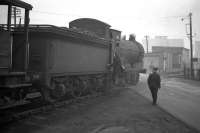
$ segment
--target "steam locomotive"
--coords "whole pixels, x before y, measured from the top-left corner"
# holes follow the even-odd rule
[[[124,81],[137,83],[138,79],[138,74],[141,68],[143,55],[144,51],[141,45],[136,40],[124,41],[120,40],[121,32],[110,28],[110,25],[96,19],[86,18],[77,19],[69,23],[69,28],[63,27],[58,27],[51,25],[29,25],[29,11],[33,9],[30,4],[17,0],[1,0],[0,5],[8,5],[8,20],[6,25],[0,25],[0,110],[5,110],[11,107],[27,104],[38,98],[43,101],[52,102],[56,100],[78,97],[90,94],[91,93],[105,91],[109,86],[111,82],[121,78],[127,79]],[[24,24],[11,24],[12,12],[12,7],[19,7],[24,9]]]

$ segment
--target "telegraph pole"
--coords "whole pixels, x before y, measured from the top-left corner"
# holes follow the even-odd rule
[[[146,35],[145,37],[146,39],[147,51],[148,54],[148,36]]]
[[[191,57],[190,62],[191,60],[190,64],[191,62],[190,66],[191,64],[191,78],[193,79],[194,78],[193,67],[193,46],[192,42],[193,44],[192,37],[192,13],[189,13],[190,27],[190,35],[189,33],[190,37],[190,47],[191,53],[190,51],[191,56],[189,57]]]

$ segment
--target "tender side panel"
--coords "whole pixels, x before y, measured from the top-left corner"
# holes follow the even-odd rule
[[[0,73],[3,72],[7,72],[9,67],[10,60],[11,44],[10,36],[9,32],[4,31],[0,31]]]
[[[102,47],[96,46],[91,44],[91,42],[82,41],[78,41],[74,39],[52,39],[50,44],[53,50],[51,50],[53,55],[54,56],[48,56],[52,58],[53,63],[49,63],[52,64],[50,72],[53,73],[80,73],[99,72],[104,72],[106,71],[106,67],[109,62],[109,48],[107,47]],[[96,45],[100,45],[102,44],[98,44]]]
[[[44,39],[44,35],[38,34],[38,35],[34,33],[30,33],[30,42],[29,59],[29,69],[30,71],[41,72],[45,71],[46,67],[45,65],[46,63],[46,41],[48,40]]]
[[[13,66],[13,71],[24,71],[25,67],[24,69],[25,65],[25,40],[23,36],[25,35],[21,33],[14,33],[13,36],[13,48],[12,52],[13,62],[12,60]]]

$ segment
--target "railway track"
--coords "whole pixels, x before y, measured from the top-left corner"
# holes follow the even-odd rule
[[[0,112],[0,117],[1,117],[0,121],[0,125],[6,124],[13,121],[28,117],[35,114],[51,110],[52,109],[53,109],[67,105],[77,102],[77,101],[89,98],[91,98],[99,96],[103,93],[101,92],[99,92],[94,94],[78,97],[71,99],[66,100],[56,101],[52,103],[43,102],[40,100],[36,101],[38,102],[29,103],[19,106],[7,108],[5,109],[1,109]]]

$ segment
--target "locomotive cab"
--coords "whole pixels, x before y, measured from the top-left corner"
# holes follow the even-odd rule
[[[29,11],[33,8],[30,4],[23,2],[19,0],[1,0],[0,2],[0,6],[2,10],[1,14],[0,15],[2,19],[1,18],[0,25],[0,109],[3,109],[8,107],[17,105],[18,103],[15,101],[20,101],[22,98],[22,93],[18,93],[24,91],[26,87],[30,87],[31,85],[32,84],[27,84],[25,79],[27,70],[28,70],[29,42],[28,36],[29,16]],[[24,34],[22,38],[18,38],[19,33],[20,34]],[[22,15],[24,15],[24,22],[22,22]]]
[[[20,72],[24,72],[27,71],[28,67],[28,53],[29,43],[28,34],[29,16],[29,12],[32,8],[32,6],[26,3],[19,0],[2,0],[0,1],[0,5],[4,11],[3,11],[1,15],[3,19],[2,20],[7,22],[1,22],[0,27],[0,36],[1,34],[0,43],[0,61],[2,62],[0,68],[0,73]],[[19,49],[23,49],[23,51],[24,55],[20,55],[20,54]],[[18,38],[18,34],[23,34],[23,38]],[[24,14],[24,22],[20,21],[23,19],[21,19]]]

